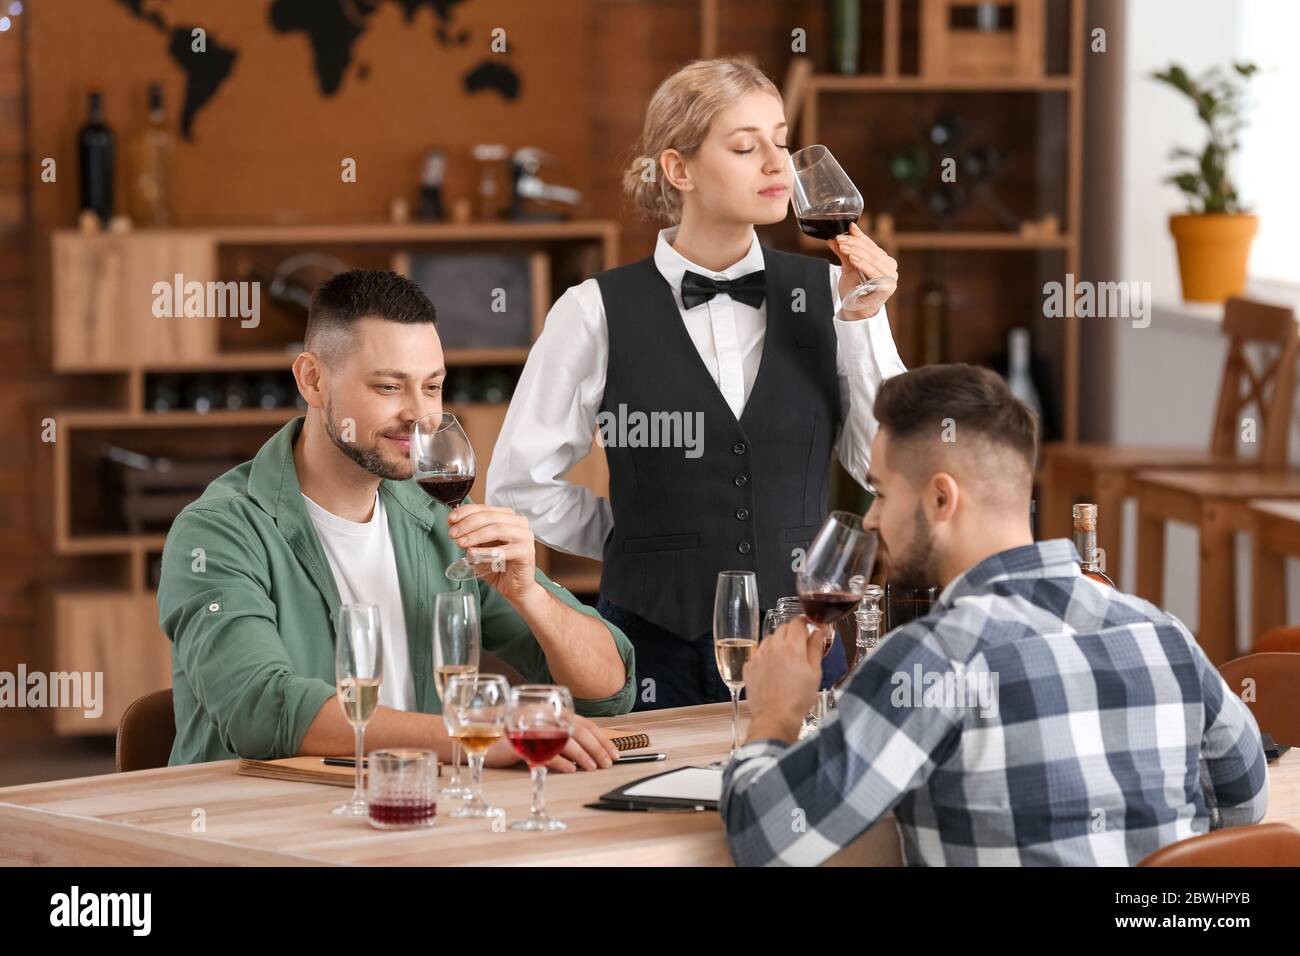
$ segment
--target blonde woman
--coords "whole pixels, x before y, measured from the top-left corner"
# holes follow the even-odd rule
[[[884,309],[888,288],[860,302],[851,314],[840,310],[840,299],[864,276],[896,275],[897,264],[858,228],[827,243],[841,263],[763,248],[753,228],[787,216],[792,178],[782,100],[772,81],[758,68],[736,58],[692,62],[663,81],[649,103],[639,153],[625,171],[625,192],[640,213],[663,224],[652,257],[602,273],[568,289],[554,305],[523,369],[488,473],[487,501],[526,515],[537,538],[561,551],[603,560],[599,612],[625,631],[636,649],[637,710],[729,700],[715,663],[711,634],[715,580],[721,570],[755,570],[763,609],[794,592],[794,556],[807,545],[826,514],[832,450],[856,479],[864,482],[875,424],[870,411],[881,380],[903,371]],[[611,471],[608,500],[563,480],[568,468],[587,454],[598,428]]]

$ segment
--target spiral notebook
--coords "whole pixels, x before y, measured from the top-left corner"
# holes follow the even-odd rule
[[[626,728],[602,727],[602,731],[620,752],[644,748],[652,746],[648,734],[637,732]]]

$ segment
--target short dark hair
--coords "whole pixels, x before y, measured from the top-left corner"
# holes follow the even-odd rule
[[[319,354],[332,366],[346,354],[358,321],[369,316],[405,324],[426,323],[437,326],[436,309],[424,291],[409,278],[387,270],[375,269],[353,269],[338,274],[320,284],[315,290],[309,309],[304,344],[307,350]]]
[[[880,426],[888,432],[891,440],[940,439],[947,419],[951,419],[959,433],[974,433],[991,443],[1014,451],[1024,460],[1031,476],[1036,466],[1039,425],[1037,417],[1026,404],[1015,396],[1001,376],[989,369],[968,364],[940,364],[923,366],[885,380],[880,387],[874,405],[874,415]]]

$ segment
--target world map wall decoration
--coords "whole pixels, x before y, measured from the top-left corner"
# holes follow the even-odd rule
[[[469,0],[268,0],[266,16],[270,28],[279,33],[302,33],[310,44],[316,78],[322,96],[336,96],[354,60],[353,51],[358,40],[366,33],[380,4],[393,3],[401,9],[406,23],[411,24],[423,7],[432,11],[438,20],[433,36],[441,47],[464,46],[470,41],[470,31],[454,23],[454,9]],[[166,37],[168,55],[185,75],[185,91],[179,114],[179,132],[183,138],[192,142],[195,116],[217,94],[240,58],[240,49],[204,30],[203,50],[195,50],[194,32],[201,25],[192,23],[169,23],[161,4],[149,0],[116,0],[134,16]],[[507,100],[517,100],[522,82],[514,67],[498,58],[485,59],[463,74],[462,84],[466,93],[494,92]],[[368,64],[358,64],[357,75],[362,81],[369,76]]]
[[[168,123],[177,132],[175,209],[178,225],[376,221],[387,218],[394,197],[418,204],[418,177],[427,153],[437,147],[447,156],[445,197],[474,196],[479,183],[472,151],[480,143],[537,148],[555,158],[550,165],[561,182],[591,182],[594,132],[588,118],[601,91],[593,82],[594,3],[587,0],[41,0],[26,6],[29,49],[31,155],[58,161],[58,183],[32,183],[33,208],[39,222],[60,227],[78,218],[76,133],[85,119],[88,89],[101,89],[106,121],[123,142],[148,122],[148,89],[161,85]],[[118,169],[118,192],[125,196],[125,156]],[[340,179],[343,161],[356,169],[355,181]],[[196,52],[193,31],[202,28],[203,52]]]

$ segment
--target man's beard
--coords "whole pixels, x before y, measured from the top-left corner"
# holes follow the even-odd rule
[[[385,459],[381,450],[376,445],[366,446],[355,441],[350,442],[343,439],[335,421],[331,402],[327,401],[325,409],[324,422],[327,434],[342,453],[366,471],[381,478],[392,480],[404,480],[411,477],[399,467],[392,465]]]
[[[912,537],[906,547],[896,553],[889,548],[888,579],[891,584],[912,588],[929,588],[938,583],[938,570],[933,547],[933,535],[922,505],[918,503],[915,511]]]

